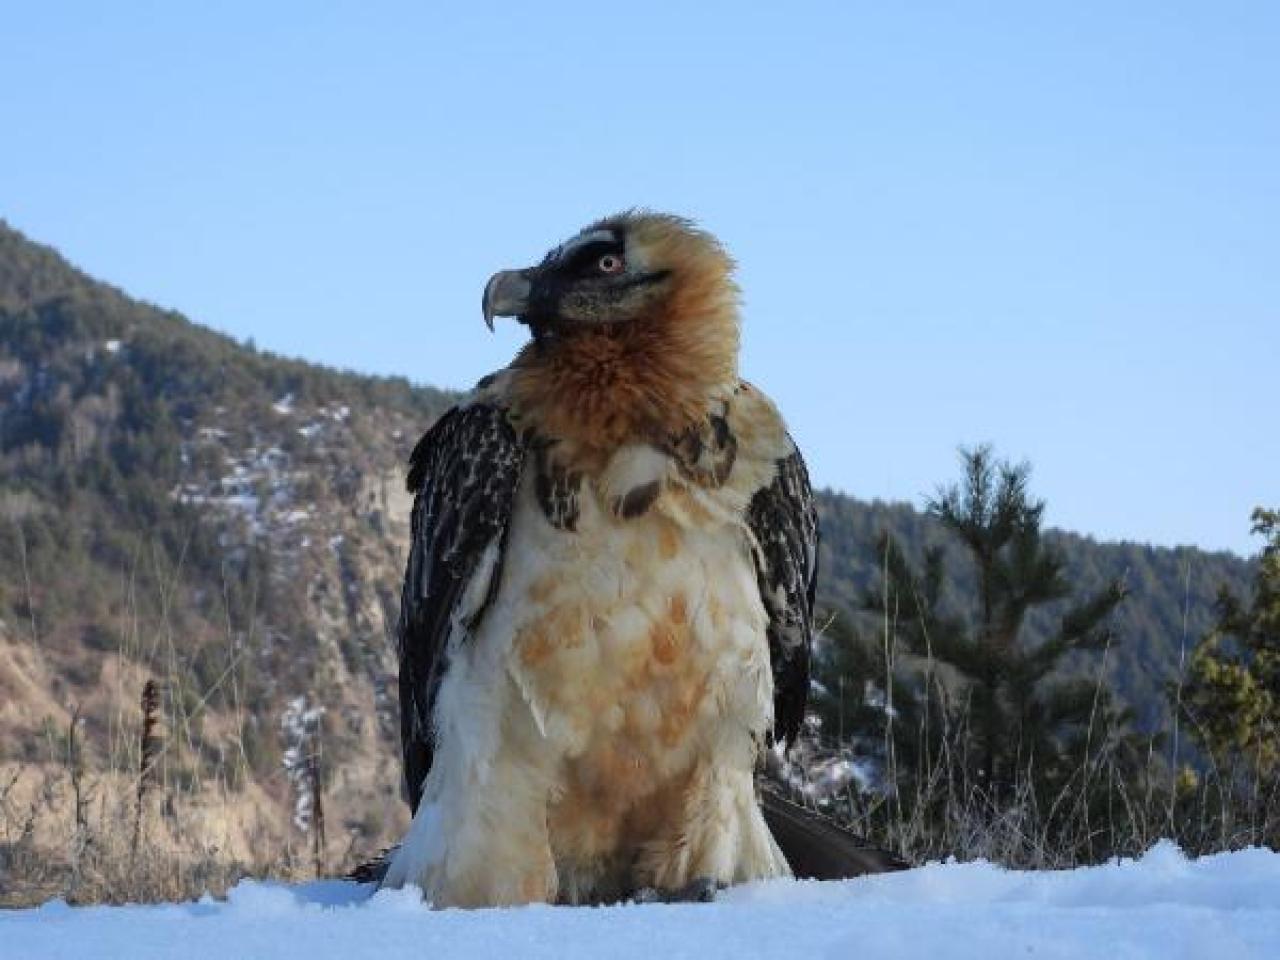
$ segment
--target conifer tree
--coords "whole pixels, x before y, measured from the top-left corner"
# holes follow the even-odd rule
[[[865,610],[878,617],[889,644],[864,636],[861,659],[847,652],[851,641],[837,636],[838,661],[856,668],[859,684],[869,678],[887,692],[892,710],[879,710],[883,723],[895,728],[889,744],[899,779],[937,775],[941,766],[949,780],[979,788],[996,805],[1018,784],[1031,785],[1045,804],[1081,769],[1092,744],[1095,751],[1128,721],[1094,671],[1071,673],[1063,669],[1070,654],[1098,654],[1114,640],[1113,615],[1125,594],[1119,579],[1092,596],[1073,597],[1062,554],[1042,536],[1043,503],[1028,493],[1029,467],[997,460],[988,446],[962,450],[962,481],[943,488],[928,502],[928,511],[952,537],[952,549],[934,544],[917,565],[886,535],[879,542],[882,579],[865,597]],[[1032,646],[1023,634],[1030,615],[1048,606],[1055,612],[1050,638]],[[951,577],[956,545],[972,569],[973,592],[963,594]],[[829,675],[822,679],[829,695],[832,682]]]
[[[1199,643],[1192,656],[1187,683],[1179,698],[1193,737],[1217,759],[1237,763],[1256,780],[1265,781],[1280,777],[1280,511],[1259,509],[1253,511],[1253,532],[1264,538],[1252,601],[1248,604],[1225,586],[1220,592],[1217,624]]]

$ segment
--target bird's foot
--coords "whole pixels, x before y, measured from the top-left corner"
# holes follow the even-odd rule
[[[663,889],[652,887],[641,888],[635,892],[633,899],[635,903],[685,903],[712,902],[723,885],[712,879],[706,878],[698,878],[681,887],[674,889]]]

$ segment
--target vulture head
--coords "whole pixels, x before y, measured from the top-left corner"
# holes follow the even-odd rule
[[[715,237],[682,217],[631,210],[593,223],[549,252],[536,266],[499,272],[488,281],[483,298],[484,318],[491,328],[494,316],[513,317],[530,328],[532,340],[515,359],[513,391],[517,409],[530,414],[554,436],[573,439],[579,447],[604,451],[657,436],[674,435],[705,422],[710,407],[737,390],[739,339],[738,289],[733,279],[733,262]]]
[[[494,317],[513,317],[530,328],[535,340],[561,340],[584,332],[624,333],[623,327],[684,321],[694,323],[727,312],[736,316],[737,289],[732,279],[733,263],[716,238],[686,219],[668,214],[631,211],[597,221],[548,252],[537,266],[498,272],[487,282],[483,299],[483,317],[492,330]]]

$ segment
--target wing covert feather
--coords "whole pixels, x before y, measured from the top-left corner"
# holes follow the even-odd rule
[[[798,449],[778,461],[773,481],[755,493],[748,507],[748,522],[757,543],[756,572],[762,599],[769,618],[768,637],[774,684],[774,739],[789,743],[797,735],[803,720],[808,697],[814,604],[817,574],[818,518],[806,466]]]
[[[499,584],[507,531],[526,450],[501,407],[479,403],[450,409],[428,431],[413,450],[406,486],[415,496],[411,520],[411,538],[397,631],[404,771],[411,808],[416,812],[424,779],[432,763],[435,736],[431,727],[435,697],[446,668],[453,626],[472,633],[488,607]],[[469,587],[475,576],[488,576],[477,601]],[[476,609],[461,609],[465,600]]]

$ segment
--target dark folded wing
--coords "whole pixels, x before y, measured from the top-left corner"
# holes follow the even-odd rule
[[[802,879],[834,880],[905,869],[909,865],[895,854],[873,846],[840,822],[796,801],[777,782],[766,782],[760,794],[762,810],[767,824],[796,877]]]
[[[774,684],[774,740],[792,741],[803,721],[808,694],[817,564],[818,528],[817,515],[806,467],[798,449],[790,455],[778,461],[775,479],[755,494],[748,508],[748,522],[759,547],[756,554],[757,578],[763,602],[769,617],[768,636]]]
[[[431,766],[434,746],[432,719],[434,703],[449,653],[453,629],[473,632],[493,597],[499,582],[508,527],[524,458],[524,447],[502,409],[485,403],[449,409],[423,437],[413,451],[407,484],[415,499],[411,521],[411,539],[398,626],[402,747],[406,782],[411,807],[416,811],[424,779]]]

